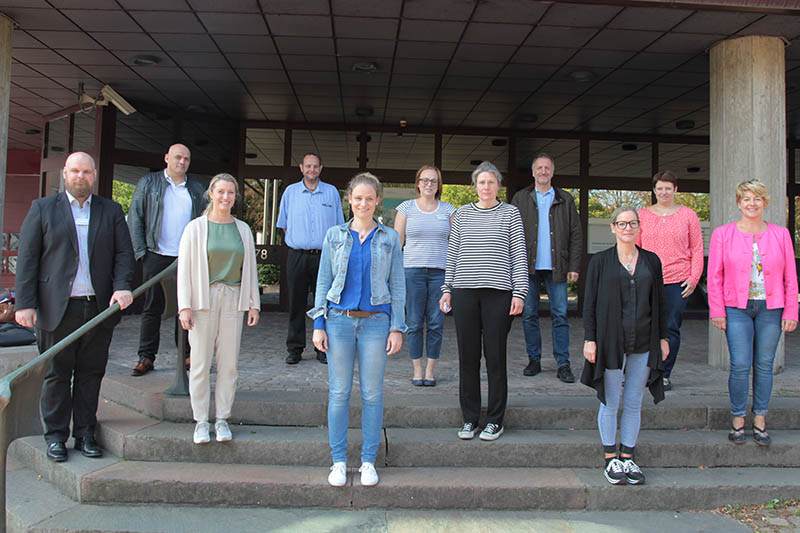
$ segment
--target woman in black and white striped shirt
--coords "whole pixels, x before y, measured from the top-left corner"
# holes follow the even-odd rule
[[[460,400],[464,424],[457,436],[463,439],[472,439],[477,431],[481,406],[480,379],[481,346],[483,346],[488,378],[487,424],[480,434],[481,440],[496,440],[503,432],[503,420],[507,399],[506,343],[512,317],[522,312],[528,288],[528,277],[523,224],[517,208],[496,199],[502,180],[502,175],[492,163],[484,161],[472,172],[472,182],[479,194],[479,201],[460,207],[453,216],[447,257],[445,280],[440,306],[447,313],[452,306],[456,327],[459,352]]]

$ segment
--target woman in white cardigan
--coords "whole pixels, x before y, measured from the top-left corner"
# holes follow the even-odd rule
[[[217,378],[215,392],[216,419],[215,430],[217,443],[233,440],[228,421],[235,395],[238,376],[237,366],[242,330],[243,312],[247,312],[247,325],[254,326],[258,323],[260,307],[254,242],[251,230],[246,223],[233,217],[230,212],[238,195],[238,185],[235,178],[228,174],[219,174],[213,177],[206,193],[209,203],[204,215],[192,221],[186,226],[180,242],[178,262],[178,299],[179,317],[182,327],[189,331],[189,342],[191,346],[191,364],[189,380],[192,411],[196,423],[193,440],[196,445],[210,442],[209,414],[211,361],[216,349]]]

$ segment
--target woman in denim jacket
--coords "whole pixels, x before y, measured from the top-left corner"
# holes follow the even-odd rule
[[[346,469],[349,402],[353,379],[355,357],[358,352],[359,378],[362,402],[362,446],[361,485],[374,487],[379,481],[374,465],[380,441],[383,412],[382,387],[387,356],[397,353],[402,345],[402,334],[405,330],[405,281],[400,240],[396,231],[381,224],[373,216],[381,197],[382,187],[378,179],[370,173],[360,173],[350,180],[347,193],[353,215],[349,222],[329,228],[323,244],[315,296],[315,307],[307,313],[314,321],[313,343],[318,350],[327,352],[329,381],[328,427],[333,464],[328,479],[332,486],[344,486],[347,480]]]

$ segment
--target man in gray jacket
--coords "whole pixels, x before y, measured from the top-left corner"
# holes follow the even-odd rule
[[[170,265],[178,257],[178,247],[183,230],[189,221],[201,215],[206,205],[204,197],[205,187],[197,180],[187,176],[191,156],[190,151],[184,144],[173,144],[165,156],[166,169],[143,176],[137,184],[128,214],[128,221],[135,258],[142,261],[143,281],[148,280]],[[154,368],[154,361],[159,348],[161,316],[165,306],[165,296],[159,283],[147,291],[141,322],[138,354],[139,360],[131,374],[140,377]],[[177,339],[179,324],[176,315],[175,327]]]
[[[538,314],[540,285],[543,284],[548,295],[552,320],[552,334],[554,357],[558,365],[557,378],[566,383],[574,383],[575,379],[570,367],[569,356],[569,326],[567,318],[567,281],[574,282],[578,280],[580,263],[583,250],[583,238],[578,214],[572,196],[562,189],[552,186],[554,160],[549,154],[541,153],[535,157],[531,167],[535,183],[517,192],[511,202],[519,209],[524,226],[530,283],[523,313],[523,326],[529,363],[522,373],[527,376],[533,376],[541,372],[541,334]]]

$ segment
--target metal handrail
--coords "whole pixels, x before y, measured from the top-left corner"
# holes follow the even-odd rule
[[[120,310],[119,303],[114,303],[78,329],[23,366],[0,379],[0,512],[3,516],[0,520],[0,533],[6,533],[6,467],[8,446],[16,439],[24,436],[42,434],[39,409],[39,400],[42,384],[51,359],[58,353],[104,321],[109,317]],[[177,270],[177,258],[173,263],[135,289],[132,293],[134,299]],[[182,368],[182,354],[179,354],[178,368]]]

